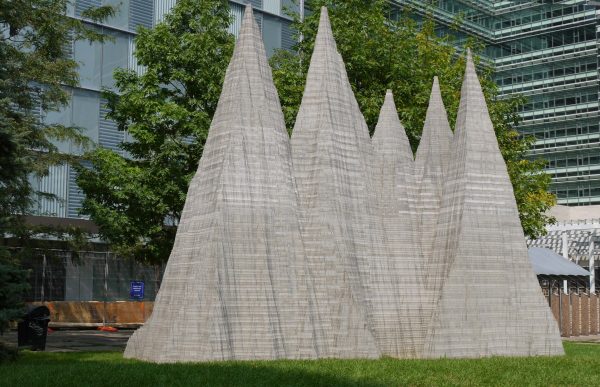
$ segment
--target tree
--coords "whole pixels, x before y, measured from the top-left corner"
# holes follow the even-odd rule
[[[60,153],[55,143],[59,141],[71,141],[79,146],[87,143],[85,136],[76,128],[44,124],[35,112],[56,110],[68,103],[69,95],[67,88],[77,85],[77,63],[68,57],[67,45],[77,39],[104,40],[103,35],[89,29],[79,20],[67,17],[65,13],[69,0],[0,0],[0,108],[0,237],[2,241],[0,248],[0,331],[4,328],[7,320],[15,316],[21,305],[21,297],[26,286],[26,272],[18,268],[18,259],[11,255],[6,245],[9,238],[16,239],[18,247],[25,247],[39,229],[31,227],[24,221],[25,215],[29,214],[32,202],[38,196],[52,197],[47,193],[34,191],[29,180],[31,175],[45,176],[50,166],[73,161],[73,156]],[[83,17],[96,21],[112,15],[115,10],[111,7],[102,7],[86,11]]]
[[[91,168],[78,165],[78,184],[86,195],[81,212],[90,215],[99,228],[101,236],[119,253],[150,263],[164,262],[168,257],[174,240],[177,225],[185,201],[188,185],[197,168],[212,117],[216,108],[224,76],[233,49],[234,37],[227,32],[230,21],[230,8],[226,0],[179,0],[163,22],[152,29],[139,28],[135,43],[138,62],[146,68],[145,74],[140,75],[128,70],[115,71],[116,92],[105,91],[110,112],[108,117],[116,121],[120,130],[126,130],[134,140],[120,145],[127,155],[100,148],[83,155],[91,164]]]
[[[0,37],[0,131],[0,183],[3,188],[0,192],[0,229],[4,234],[10,225],[22,220],[22,215],[27,213],[34,193],[27,178],[32,174],[42,176],[48,173],[49,166],[70,161],[72,157],[59,152],[54,142],[68,140],[80,145],[85,143],[86,139],[77,128],[43,124],[35,112],[40,110],[45,111],[56,110],[68,103],[69,95],[67,88],[78,84],[77,63],[68,56],[67,46],[71,41],[80,39],[103,40],[104,36],[88,28],[79,20],[67,17],[64,13],[70,0],[0,0],[0,23],[3,33]],[[88,10],[83,16],[96,22],[111,15],[115,12],[110,6]]]
[[[22,317],[24,304],[23,301],[23,295],[29,288],[27,271],[19,268],[12,260],[8,251],[4,249],[0,249],[0,336],[4,334],[4,332],[9,326],[10,321],[16,320]],[[17,348],[6,342],[0,337],[0,364],[8,360],[14,360],[17,355]]]
[[[0,287],[0,334],[1,336],[8,327],[9,322],[20,318],[23,313],[23,295],[29,288],[27,271],[19,268],[18,265],[11,261],[7,251],[1,251],[3,257],[0,257],[0,284],[3,284]]]
[[[226,31],[230,22],[229,7],[226,1],[217,0],[203,1],[183,0],[178,2],[166,19],[152,30],[141,28],[136,41],[138,62],[147,68],[143,75],[120,69],[115,74],[117,92],[105,92],[110,112],[109,117],[115,120],[121,130],[127,130],[134,141],[121,144],[124,154],[99,148],[84,155],[92,166],[78,165],[78,184],[86,195],[82,210],[99,226],[100,234],[118,253],[151,263],[165,262],[170,253],[189,183],[197,168],[212,116],[216,107],[225,71],[232,52],[234,38]],[[436,37],[434,23],[429,19],[420,27],[406,14],[395,17],[386,0],[361,1],[357,0],[315,0],[308,3],[315,9],[322,5],[328,5],[338,45],[347,66],[349,78],[369,127],[374,128],[386,89],[394,90],[397,105],[413,146],[417,146],[427,107],[433,76],[438,74],[451,121],[456,117],[465,63],[447,37]],[[524,157],[530,145],[530,139],[522,139],[514,129],[518,119],[513,108],[522,103],[521,99],[500,100],[488,69],[481,76],[503,154],[508,164],[525,230],[531,236],[541,233],[548,219],[543,213],[553,202],[553,197],[545,191],[550,178],[541,172],[541,162],[529,162]],[[295,17],[293,25],[303,37],[295,52],[278,51],[271,61],[288,128],[292,129],[301,99],[318,23],[318,11],[302,21]],[[475,42],[468,43],[478,49]]]
[[[450,123],[454,125],[460,99],[460,91],[465,65],[464,58],[458,51],[451,35],[440,37],[436,35],[434,18],[426,17],[420,26],[411,17],[411,8],[397,13],[386,0],[375,0],[368,2],[357,0],[308,0],[307,5],[315,11],[322,6],[328,7],[334,35],[339,50],[345,62],[349,79],[362,112],[372,133],[375,127],[386,89],[392,89],[400,117],[405,127],[414,151],[418,145],[426,114],[433,77],[438,76]],[[513,186],[525,235],[534,238],[545,233],[545,225],[553,220],[545,213],[555,202],[554,196],[547,191],[550,183],[550,177],[542,171],[545,163],[541,160],[531,161],[525,157],[533,142],[533,138],[521,137],[515,129],[520,119],[515,109],[524,102],[523,97],[499,98],[497,87],[492,78],[493,69],[482,62],[480,78],[502,153],[505,159]],[[294,14],[293,26],[303,39],[295,48],[297,52],[278,51],[271,59],[274,78],[282,103],[287,126],[291,133],[301,100],[306,76],[314,44],[319,18],[319,12],[312,12],[302,21]],[[482,50],[482,45],[472,39],[465,43],[476,52]]]

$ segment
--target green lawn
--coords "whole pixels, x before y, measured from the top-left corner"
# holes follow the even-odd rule
[[[475,360],[396,360],[392,359],[372,360],[342,360],[233,362],[159,365],[123,359],[121,353],[111,352],[81,353],[41,353],[23,352],[17,362],[0,365],[0,385],[11,386],[51,385],[70,386],[102,385],[111,387],[173,385],[189,386],[202,385],[218,386],[255,385],[320,386],[349,385],[372,386],[411,385],[541,385],[560,385],[583,386],[600,385],[600,344],[579,344],[566,342],[565,347],[567,353],[566,357],[542,358],[495,358]]]

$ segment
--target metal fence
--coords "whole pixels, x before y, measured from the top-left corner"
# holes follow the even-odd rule
[[[134,299],[148,301],[153,301],[160,286],[164,266],[153,266],[143,265],[133,260],[120,257],[110,252],[90,251],[80,251],[76,253],[64,251],[41,251],[36,251],[22,262],[23,267],[30,270],[30,290],[25,300],[31,302],[60,301],[120,301]],[[143,284],[143,296],[140,291],[140,284]],[[132,294],[132,286],[136,286],[136,292]]]

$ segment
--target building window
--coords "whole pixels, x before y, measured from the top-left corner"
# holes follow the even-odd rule
[[[277,15],[281,15],[281,0],[263,0],[263,10],[270,13]]]
[[[116,10],[115,15],[107,19],[104,23],[106,25],[122,29],[128,29],[129,25],[129,0],[103,0],[101,5],[109,6],[113,6]]]
[[[263,18],[263,38],[266,50],[268,56],[272,55],[276,49],[281,49],[281,23],[277,19],[265,15]]]
[[[84,130],[84,134],[97,144],[99,140],[98,132],[99,116],[99,96],[97,92],[87,91],[88,90],[75,89],[73,93],[72,108],[73,125],[81,128]],[[80,152],[74,150],[75,154]]]
[[[93,42],[91,43],[85,40],[79,40],[74,43],[74,60],[80,65],[78,70],[79,74],[81,87],[97,90],[100,90],[101,84],[102,45],[100,42]]]
[[[113,74],[115,69],[120,68],[128,68],[129,50],[129,36],[123,33],[113,32],[108,34],[114,39],[111,41],[106,41],[103,46],[102,65],[102,86],[105,87],[110,88],[114,87],[114,83]]]

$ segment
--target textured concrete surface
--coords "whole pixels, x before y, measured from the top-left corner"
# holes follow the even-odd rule
[[[315,320],[319,327],[316,331],[317,354],[321,357],[379,357],[369,318],[365,278],[368,274],[370,264],[386,259],[381,223],[378,219],[369,164],[373,154],[368,129],[352,91],[341,56],[337,50],[326,9],[323,8],[304,93],[291,140],[293,166],[297,187],[303,240],[316,295],[316,311]]]
[[[428,357],[458,357],[558,355],[563,353],[558,327],[544,298],[530,263],[513,191],[504,161],[500,153],[494,130],[471,56],[469,52],[449,165],[444,179],[443,196],[433,252],[433,265],[429,269],[429,287],[435,296],[435,310],[429,325],[424,355]]]
[[[588,335],[584,336],[582,336],[566,337],[562,339],[565,341],[588,343],[600,344],[600,335]]]
[[[371,189],[376,192],[384,234],[384,242],[387,249],[384,259],[370,259],[369,271],[365,277],[372,314],[372,323],[379,347],[383,355],[406,358],[415,358],[420,356],[424,340],[423,317],[424,260],[419,246],[416,201],[417,197],[413,154],[406,132],[399,119],[392,93],[388,90],[372,140],[374,149],[373,168],[374,185]]]
[[[222,91],[196,175],[191,182],[174,245],[152,315],[144,327],[137,331],[129,342],[124,356],[159,362],[294,358],[314,358],[316,354],[313,339],[316,335],[313,323],[315,296],[309,279],[297,215],[296,200],[292,175],[289,139],[258,26],[248,5],[239,37],[226,74]]]
[[[423,256],[428,264],[431,258],[436,227],[442,200],[444,177],[450,157],[450,148],[453,137],[443,102],[437,77],[435,77],[433,83],[429,104],[420,142],[416,153],[415,166],[415,172],[417,184],[417,205],[416,214],[418,221],[419,240]]]
[[[129,341],[124,356],[159,362],[296,358],[376,358],[382,354],[398,357],[461,357],[553,355],[563,354],[558,328],[531,268],[512,187],[469,52],[455,133],[452,137],[437,83],[435,79],[421,146],[415,163],[390,92],[386,97],[372,142],[351,88],[345,67],[334,40],[327,11],[323,7],[302,101],[290,145],[258,27],[248,7],[197,173],[191,183],[174,246],[150,320]]]

